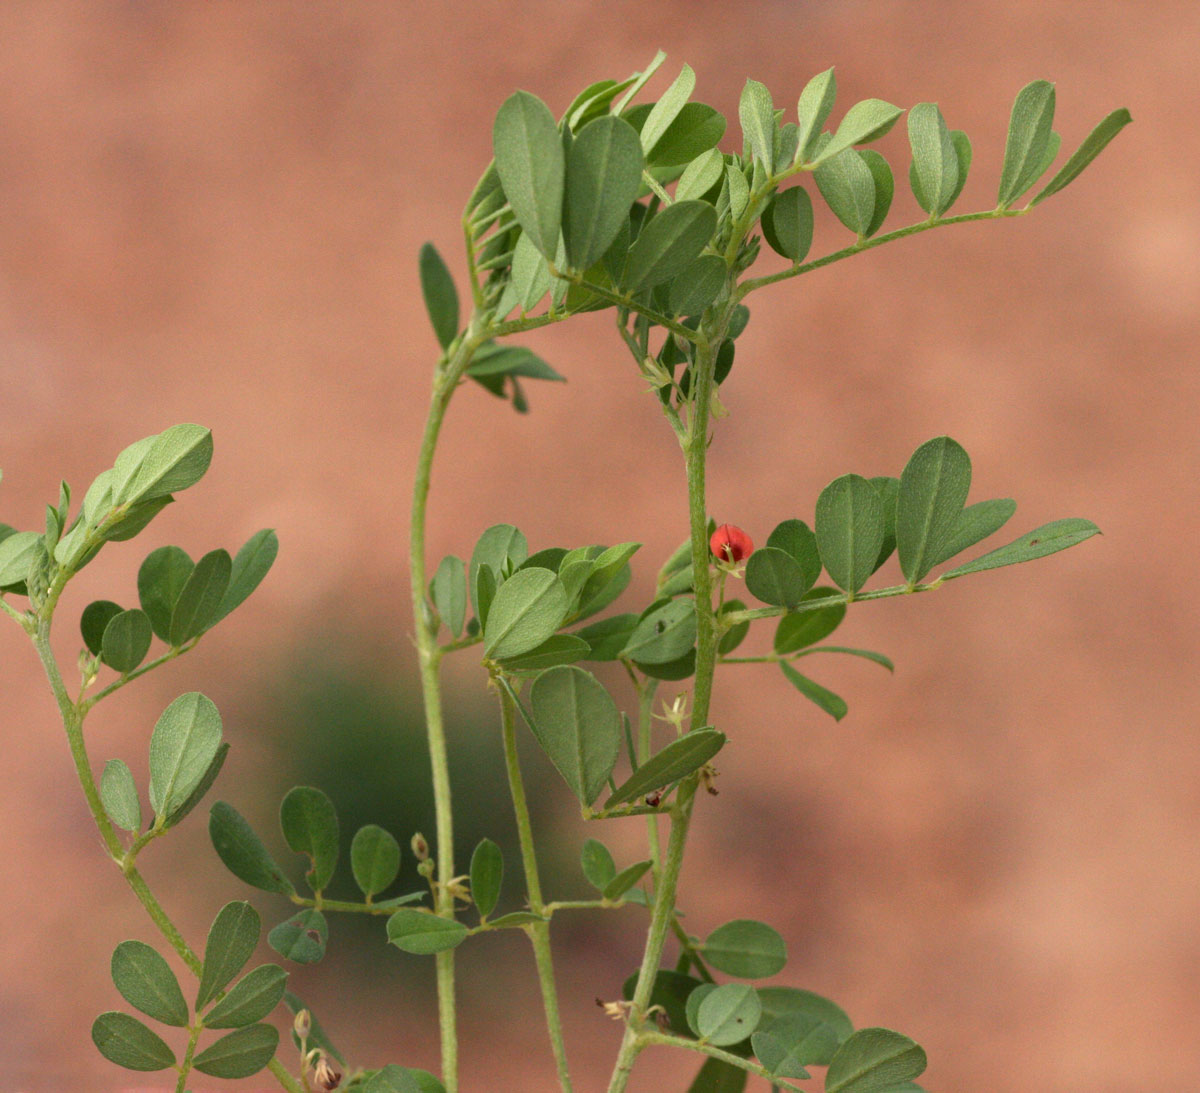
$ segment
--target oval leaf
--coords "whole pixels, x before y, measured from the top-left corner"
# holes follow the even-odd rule
[[[171,621],[176,603],[194,568],[191,558],[180,547],[168,546],[157,549],[147,556],[140,567],[138,575],[138,592],[140,605],[149,618],[154,634],[165,642],[169,642]]]
[[[102,641],[101,660],[110,667],[123,674],[132,671],[140,665],[149,650],[153,635],[148,615],[138,609],[132,609],[113,616],[105,628]]]
[[[101,652],[104,632],[109,621],[124,610],[113,601],[99,600],[91,603],[84,609],[80,622],[81,635],[88,650],[95,656],[99,656]]]
[[[1099,528],[1089,520],[1078,518],[1066,518],[1043,525],[1013,542],[954,569],[943,575],[942,579],[946,580],[981,571],[1025,562],[1049,555],[1079,543],[1099,533]]]
[[[602,894],[605,899],[612,901],[620,900],[650,869],[653,863],[649,860],[645,860],[634,864],[620,871],[602,890]]]
[[[258,942],[261,929],[261,921],[257,911],[246,901],[234,901],[224,906],[218,913],[209,931],[196,1001],[196,1009],[201,1010],[240,972],[252,955]]]
[[[747,563],[745,577],[747,589],[758,599],[771,605],[792,607],[799,603],[812,584],[799,561],[784,550],[774,546],[766,546],[754,552]]]
[[[466,586],[465,563],[459,558],[451,554],[442,559],[434,576],[432,587],[432,598],[439,615],[453,636],[457,638],[461,635],[465,619],[467,593]]]
[[[871,218],[863,234],[867,237],[874,235],[883,224],[891,205],[894,194],[894,178],[889,165],[882,155],[872,149],[864,149],[858,153],[872,175],[875,193]]]
[[[847,703],[838,695],[798,672],[787,661],[780,661],[780,667],[786,677],[799,692],[837,720],[841,720],[848,711]]]
[[[141,812],[137,788],[131,771],[123,761],[114,759],[107,762],[101,777],[100,794],[105,811],[113,823],[124,830],[136,833],[141,829]]]
[[[876,189],[873,175],[862,155],[851,148],[831,159],[823,156],[821,166],[814,171],[814,179],[822,196],[837,218],[850,230],[861,236],[866,236],[874,218]]]
[[[638,133],[622,118],[610,115],[591,121],[581,129],[572,143],[566,166],[563,231],[568,262],[576,269],[585,270],[598,262],[627,220],[630,208],[640,191],[643,165],[642,148]]]
[[[825,1085],[826,1093],[883,1093],[920,1075],[927,1066],[925,1052],[914,1041],[898,1033],[882,1028],[866,1028],[854,1033],[836,1052],[827,1071]]]
[[[1017,503],[1011,499],[996,499],[973,504],[963,509],[948,537],[938,551],[933,564],[938,565],[998,531],[1014,514]]]
[[[932,216],[939,216],[948,209],[959,189],[959,165],[958,156],[948,128],[938,106],[933,103],[918,103],[909,110],[908,130],[913,159],[913,170],[917,183],[914,187],[914,195],[923,209]]]
[[[120,1012],[108,1012],[100,1015],[93,1023],[91,1031],[92,1040],[101,1053],[112,1062],[127,1069],[146,1072],[162,1070],[175,1065],[176,1060],[173,1051],[159,1036],[134,1017]]]
[[[818,1065],[816,1059],[830,1059],[838,1046],[837,1033],[831,1026],[808,1014],[801,1013],[791,1014],[768,1022],[764,1019],[751,1039],[752,1049],[764,1067],[774,1075],[802,1079],[809,1076],[804,1066],[811,1064]]]
[[[812,992],[788,987],[763,987],[758,990],[764,1013],[764,1021],[774,1021],[788,1015],[803,1015],[810,1020],[830,1027],[835,1035],[833,1045],[820,1055],[807,1058],[804,1064],[827,1066],[838,1046],[853,1034],[853,1025],[846,1013],[832,1001]]]
[[[285,958],[301,964],[311,964],[319,962],[324,957],[328,938],[328,926],[323,914],[316,909],[306,909],[273,928],[268,934],[268,945]]]
[[[678,276],[700,255],[716,230],[717,218],[715,209],[706,202],[694,200],[677,202],[663,209],[645,225],[629,252],[622,279],[624,288],[631,291],[651,287]]]
[[[242,978],[221,1001],[217,1003],[203,1019],[205,1027],[214,1029],[243,1027],[261,1020],[270,1014],[279,1003],[284,994],[288,973],[278,965],[266,964],[255,969]]]
[[[291,896],[296,893],[294,887],[268,853],[261,841],[245,819],[228,803],[218,800],[210,811],[209,835],[215,850],[228,869],[241,880],[257,888]]]
[[[333,875],[339,854],[339,826],[335,807],[327,795],[315,787],[299,786],[289,791],[282,801],[280,808],[280,826],[287,844],[294,852],[307,855],[312,863],[306,879],[314,891],[320,891],[326,887]]]
[[[354,837],[351,847],[351,864],[356,883],[368,899],[389,887],[399,873],[401,850],[398,842],[387,830],[371,823],[360,828]]]
[[[726,923],[712,932],[703,944],[703,952],[706,960],[720,971],[741,978],[765,978],[776,974],[783,969],[787,960],[786,944],[781,936],[771,927],[755,920],[739,919]]]
[[[621,740],[620,715],[615,703],[603,685],[591,674],[573,665],[550,668],[536,678],[530,692],[530,727],[545,752],[581,803],[588,805],[597,797],[615,767]]]
[[[181,424],[170,428],[156,436],[141,459],[136,472],[112,499],[114,505],[139,503],[161,498],[187,488],[199,481],[207,470],[212,458],[213,444],[210,430],[196,424]]]
[[[690,731],[669,744],[640,766],[636,772],[612,794],[605,803],[605,808],[635,800],[655,790],[671,785],[703,766],[723,747],[726,740],[726,735],[707,726]]]
[[[719,150],[714,148],[693,159],[685,169],[677,184],[675,194],[676,200],[697,199],[702,198],[719,183],[724,174],[725,166],[724,159]]]
[[[827,485],[818,498],[815,515],[817,545],[824,568],[839,587],[852,594],[857,592],[876,569],[875,564],[885,537],[883,504],[879,494],[869,481],[857,475],[849,474],[840,477]]]
[[[761,1017],[761,1004],[754,988],[745,984],[724,984],[707,993],[699,1005],[696,1016],[696,1024],[700,1038],[716,1046],[728,1046],[739,1043],[749,1038],[757,1026]]]
[[[496,168],[506,196],[518,223],[544,257],[554,262],[559,239],[564,188],[565,160],[562,140],[553,116],[541,99],[525,91],[518,91],[508,98],[498,111],[493,128],[493,145]]]
[[[239,550],[233,560],[228,585],[215,616],[209,624],[209,629],[237,608],[253,593],[272,567],[278,552],[278,537],[273,529],[262,529],[251,537]]]
[[[603,891],[615,877],[617,872],[611,853],[604,844],[597,840],[589,838],[584,842],[581,853],[581,865],[585,878],[598,890]]]
[[[897,549],[901,568],[911,587],[920,581],[932,568],[939,553],[951,539],[969,491],[971,476],[971,462],[965,450],[949,437],[942,436],[922,444],[910,459],[901,476],[897,501],[896,528]]]
[[[485,656],[495,659],[517,656],[532,650],[554,634],[563,621],[569,605],[569,596],[555,573],[547,569],[532,568],[520,570],[499,586],[491,603],[484,628]]]
[[[230,583],[232,571],[232,562],[228,553],[221,548],[203,556],[196,564],[179,594],[172,613],[168,637],[170,645],[180,646],[201,634],[215,623],[219,616],[222,602]]]
[[[447,349],[456,337],[459,327],[459,301],[453,279],[444,261],[432,243],[426,242],[419,251],[419,275],[423,298],[436,338],[442,349]]]
[[[1050,140],[1055,106],[1055,90],[1052,84],[1044,80],[1037,80],[1030,83],[1019,92],[1014,102],[1007,136],[1001,177],[998,192],[998,207],[1005,208],[1028,189],[1048,166],[1043,159]]]
[[[836,95],[836,81],[834,70],[830,68],[811,79],[803,90],[798,100],[797,113],[799,128],[797,162],[808,162],[816,139],[821,135],[823,127],[833,107]]]
[[[813,209],[811,199],[804,187],[796,186],[777,193],[763,214],[761,222],[764,236],[772,249],[795,264],[802,262],[811,247],[813,235]]]
[[[495,908],[498,903],[503,875],[503,855],[498,845],[490,839],[485,838],[480,841],[472,855],[469,871],[472,898],[481,917],[486,918]]]
[[[402,908],[389,917],[387,924],[388,941],[406,952],[418,955],[428,955],[455,948],[467,937],[467,927],[460,922],[410,908]]]
[[[641,145],[647,153],[652,152],[659,141],[665,134],[685,106],[695,86],[695,75],[690,66],[684,64],[679,74],[659,100],[650,107],[640,132]]]
[[[678,599],[670,602],[655,610],[639,621],[621,653],[623,657],[645,664],[666,664],[676,661],[690,650],[696,641],[695,603],[689,599]]]
[[[1052,179],[1032,200],[1031,205],[1035,205],[1070,184],[1100,153],[1125,125],[1132,121],[1130,113],[1125,107],[1114,111],[1101,121]]]
[[[270,1062],[278,1046],[279,1034],[275,1027],[263,1024],[255,1024],[227,1034],[198,1054],[192,1061],[194,1069],[211,1077],[233,1079],[249,1077],[259,1072]]]
[[[177,978],[163,957],[152,947],[140,941],[130,940],[117,945],[111,960],[111,975],[115,986],[128,1003],[146,1015],[171,1026],[184,1027],[188,1024],[189,1011]]]
[[[836,602],[825,606],[787,613],[780,619],[774,639],[774,651],[779,654],[792,653],[823,640],[839,626],[847,612],[845,602]],[[837,589],[827,586],[820,586],[812,589],[803,597],[801,603],[823,600],[838,595]]]
[[[185,801],[205,776],[221,744],[222,728],[220,716],[212,701],[197,691],[182,696],[170,704],[160,717],[152,733],[149,749],[149,800],[156,815],[164,817]]]
[[[833,137],[825,146],[817,158],[812,161],[814,165],[826,163],[851,146],[870,142],[880,138],[888,132],[903,113],[902,109],[880,99],[867,99],[854,104],[847,112]]]

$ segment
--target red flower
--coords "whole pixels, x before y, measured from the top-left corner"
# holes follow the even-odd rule
[[[754,546],[749,536],[741,529],[735,525],[725,524],[718,527],[710,539],[710,549],[719,562],[728,564],[741,562],[753,552]]]

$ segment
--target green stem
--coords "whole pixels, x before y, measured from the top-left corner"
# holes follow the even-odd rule
[[[101,701],[141,676],[189,651],[200,640],[197,638],[183,646],[173,647],[169,651],[125,674],[89,698],[80,700],[80,709],[84,715]]]
[[[635,675],[634,679],[639,693],[637,759],[639,766],[643,764],[649,759],[652,749],[652,710],[659,680],[649,679],[639,684]],[[657,815],[647,815],[648,839],[654,885],[657,890],[661,873],[661,846]]]
[[[1014,217],[1026,214],[1028,208],[1018,209],[992,210],[928,220],[867,239],[859,239],[852,245],[814,260],[771,275],[747,279],[741,283],[737,295],[739,300],[757,289],[795,277],[889,242],[945,225]]]
[[[184,1057],[178,1068],[179,1072],[175,1093],[185,1093],[187,1078],[190,1072],[192,1060],[202,1026],[198,1025],[190,1028],[188,1041]]]
[[[791,607],[769,607],[726,612],[721,619],[722,625],[728,629],[741,623],[758,619],[817,610],[839,604],[856,603],[936,590],[942,586],[943,581],[939,579],[926,584],[894,586],[853,594],[844,593],[803,601]]]
[[[643,1047],[656,1045],[676,1047],[706,1055],[778,1084],[782,1080],[752,1060],[732,1053],[704,1042],[647,1030],[638,1035],[639,1046]],[[784,1087],[790,1089],[799,1089],[789,1083]]]
[[[512,693],[505,680],[500,689],[503,741],[507,774],[516,820],[530,910],[539,915],[545,913],[531,823],[516,744],[516,710]],[[549,923],[534,923],[525,928],[532,942],[550,1040],[563,1093],[572,1093],[572,1089],[560,1017],[550,941]]]

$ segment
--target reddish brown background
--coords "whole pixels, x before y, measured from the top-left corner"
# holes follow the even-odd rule
[[[1032,567],[983,575],[918,600],[887,601],[854,611],[842,636],[896,656],[896,676],[830,658],[818,676],[852,699],[840,726],[803,707],[774,672],[729,674],[714,716],[732,735],[716,800],[704,801],[682,886],[698,933],[740,914],[770,919],[792,944],[786,980],[837,996],[859,1023],[900,1027],[929,1049],[928,1089],[942,1093],[1174,1093],[1195,1084],[1200,956],[1200,754],[1196,733],[1196,346],[1200,15],[1194,3],[544,2],[516,4],[14,2],[0,8],[0,517],[35,527],[62,474],[81,489],[130,440],[185,419],[212,425],[218,451],[210,476],[130,549],[111,548],[80,578],[62,627],[60,655],[74,659],[73,612],[97,595],[131,598],[137,559],[165,541],[198,553],[271,524],[285,545],[264,590],[196,653],[107,704],[91,728],[94,763],[122,754],[144,778],[144,741],[158,711],[179,691],[201,687],[221,704],[235,748],[220,793],[243,803],[276,754],[246,722],[258,687],[278,678],[294,641],[361,627],[379,673],[411,668],[403,564],[405,505],[434,346],[416,295],[415,250],[432,238],[460,276],[457,215],[488,154],[493,110],[518,85],[560,109],[579,86],[640,68],[659,46],[671,55],[657,89],[687,60],[698,71],[698,95],[734,117],[743,78],[763,79],[788,109],[811,74],[836,62],[842,99],[936,100],[976,144],[963,210],[991,204],[1011,97],[1033,77],[1057,80],[1063,145],[1072,148],[1109,109],[1127,104],[1137,123],[1071,188],[1022,221],[966,226],[911,239],[756,297],[712,453],[712,511],[762,537],[782,517],[808,516],[819,487],[841,472],[896,473],[919,441],[949,431],[976,457],[975,497],[1017,496],[1017,530],[1068,514],[1094,517],[1106,536]],[[6,625],[0,664],[4,751],[5,914],[0,939],[0,1085],[31,1092],[132,1089],[88,1044],[91,1017],[120,1003],[107,977],[107,953],[124,936],[152,936],[97,844],[30,648]],[[451,411],[431,509],[431,553],[465,552],[485,525],[518,522],[536,545],[638,538],[647,544],[635,592],[685,531],[678,451],[600,315],[529,339],[571,382],[534,389],[530,419],[466,388]],[[464,1076],[469,1093],[553,1088],[527,963],[495,963],[505,945],[488,940],[463,958],[467,979],[508,968],[515,979],[470,994]],[[431,998],[423,981],[374,995],[331,969],[304,978],[355,1060],[437,1065]],[[636,917],[628,929],[560,953],[567,1022],[580,1093],[601,1089],[619,1032],[591,1004],[613,995],[636,954]],[[215,866],[201,822],[192,821],[146,868],[196,944],[217,906],[247,891]],[[632,1088],[684,1090],[693,1063],[647,1054]],[[826,217],[814,254],[849,241]],[[902,167],[907,154],[901,127],[881,147]],[[911,197],[899,196],[889,224],[917,218]],[[479,684],[465,664],[450,681],[473,696]],[[610,836],[632,858],[639,831]]]

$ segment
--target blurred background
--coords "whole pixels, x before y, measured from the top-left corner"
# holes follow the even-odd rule
[[[812,671],[851,703],[837,725],[764,668],[727,669],[713,715],[733,740],[721,758],[720,797],[702,800],[681,891],[695,933],[742,915],[770,920],[788,939],[791,961],[779,981],[832,995],[860,1025],[896,1026],[928,1049],[931,1092],[1164,1093],[1194,1086],[1200,967],[1200,746],[1196,734],[1197,579],[1184,563],[1196,538],[1200,155],[1196,142],[1198,9],[1193,3],[774,2],[276,3],[18,1],[0,5],[0,520],[36,528],[64,476],[80,491],[131,440],[185,420],[213,427],[217,452],[210,474],[131,546],[112,545],[75,581],[60,613],[59,656],[74,664],[78,610],[95,597],[134,603],[139,559],[166,542],[199,554],[274,526],[282,552],[264,588],[194,652],[102,705],[89,722],[92,764],[124,757],[144,786],[149,728],[177,693],[200,688],[219,704],[233,749],[215,793],[244,812],[299,878],[273,817],[290,784],[318,784],[341,803],[346,840],[362,821],[434,834],[407,608],[406,502],[436,347],[417,295],[416,250],[432,239],[463,285],[458,215],[489,154],[493,112],[519,86],[560,110],[584,84],[632,72],[666,49],[657,95],[686,61],[698,72],[697,96],[734,119],[744,78],[763,80],[789,112],[808,77],[836,63],[840,100],[935,101],[976,146],[961,212],[993,205],[1011,99],[1032,78],[1056,80],[1065,156],[1111,108],[1128,105],[1136,121],[1075,184],[1027,218],[929,232],[756,295],[711,452],[711,511],[762,539],[781,518],[810,515],[820,487],[843,472],[895,475],[920,441],[949,432],[975,457],[973,498],[1017,497],[1013,534],[1060,516],[1088,515],[1106,534],[1055,558],[852,611],[838,639],[892,654],[894,678],[867,662],[828,658]],[[601,313],[524,339],[570,380],[531,388],[528,418],[471,384],[454,401],[434,479],[429,555],[468,554],[480,530],[501,520],[521,526],[532,547],[642,540],[624,610],[646,602],[658,564],[686,533],[680,452]],[[8,908],[0,938],[0,1047],[5,1088],[37,1093],[173,1088],[111,1067],[88,1042],[94,1015],[123,1005],[108,976],[108,953],[123,938],[157,939],[97,843],[35,655],[14,626],[3,626],[0,669],[6,791],[0,798]],[[292,977],[352,1061],[438,1066],[430,963],[384,946],[381,925],[334,918],[329,959]],[[462,948],[465,1091],[548,1091],[555,1087],[525,939],[505,934]],[[556,924],[560,984],[578,1090],[603,1089],[619,1034],[593,1001],[614,998],[639,957],[643,918],[631,909]],[[446,667],[462,862],[483,833],[512,846],[494,711],[470,655]],[[271,926],[289,910],[223,871],[199,813],[144,857],[145,872],[194,945],[227,899],[251,898]],[[553,898],[583,896],[578,813],[545,763],[531,753],[528,770]],[[686,1090],[695,1061],[647,1052],[631,1090]],[[605,827],[619,861],[640,857],[641,823]],[[814,256],[851,242],[829,215],[819,218]],[[902,124],[879,145],[903,180],[908,151]],[[889,226],[921,218],[900,182]],[[519,905],[514,852],[504,905]]]

